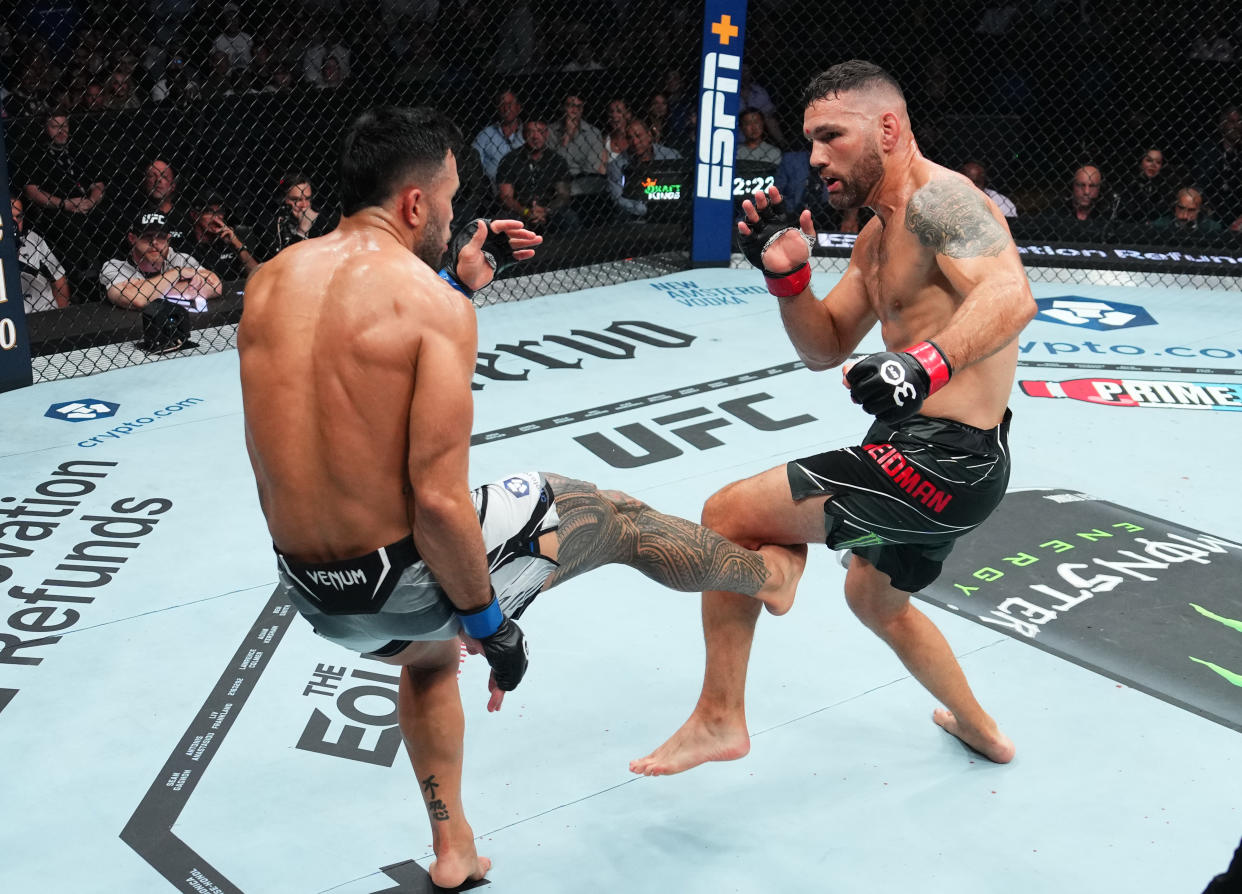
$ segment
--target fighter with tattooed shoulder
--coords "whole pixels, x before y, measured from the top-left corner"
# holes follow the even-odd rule
[[[923,157],[913,135],[902,90],[892,76],[872,63],[856,60],[834,66],[813,79],[804,96],[804,130],[812,145],[810,157],[836,210],[870,207],[876,215],[858,234],[846,272],[822,299],[811,291],[810,249],[815,237],[810,212],[803,210],[792,227],[776,188],[744,202],[739,240],[748,259],[762,271],[796,353],[813,372],[845,364],[844,381],[854,402],[876,419],[861,445],[801,458],[725,487],[707,502],[704,523],[740,546],[820,542],[851,554],[845,585],[846,601],[864,624],[888,643],[912,674],[945,706],[932,713],[935,723],[996,763],[1012,760],[1015,746],[977,702],[945,638],[908,597],[936,579],[956,539],[980,525],[1000,503],[1009,479],[1008,402],[1016,370],[1018,334],[1037,310],[1006,220],[992,201],[962,176]],[[706,592],[703,607],[707,659],[702,693],[690,718],[665,744],[630,767],[647,776],[679,772],[709,760],[737,759],[749,751],[744,705],[745,674],[759,606],[733,592]],[[847,364],[865,335],[879,322],[885,349]]]

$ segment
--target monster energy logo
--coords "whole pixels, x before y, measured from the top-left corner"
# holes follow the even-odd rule
[[[1231,550],[1242,550],[1242,545],[1206,534],[1191,537],[1169,532],[1160,537],[1136,536],[1127,544],[1136,548],[1119,548],[1110,556],[1093,558],[1079,562],[1063,561],[1054,566],[1057,576],[1067,588],[1062,589],[1043,583],[1028,584],[1026,589],[1043,598],[1007,597],[988,613],[975,616],[983,623],[1009,629],[1028,639],[1035,639],[1044,627],[1099,594],[1110,593],[1124,584],[1157,582],[1161,579],[1156,574],[1187,562],[1210,566],[1214,556],[1223,556]],[[1042,542],[1036,547],[1003,557],[995,564],[978,568],[968,576],[979,584],[955,582],[951,586],[961,595],[973,598],[983,584],[999,581],[1016,568],[1024,568],[1050,558],[1049,554],[1066,554],[1090,543],[1147,532],[1143,526],[1129,522],[1117,522],[1104,529],[1098,527]],[[1242,675],[1205,659],[1189,656],[1190,660],[1207,667],[1234,685],[1242,687]],[[1224,617],[1194,603],[1186,603],[1202,616],[1242,632],[1242,622]]]

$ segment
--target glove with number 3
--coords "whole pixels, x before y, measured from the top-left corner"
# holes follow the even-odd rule
[[[953,372],[946,357],[932,341],[924,341],[901,352],[880,352],[866,356],[853,365],[845,375],[852,400],[863,407],[864,411],[887,423],[895,423],[914,415],[920,410],[925,399],[948,383]]]

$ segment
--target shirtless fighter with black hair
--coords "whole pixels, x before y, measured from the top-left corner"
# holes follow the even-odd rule
[[[779,192],[773,188],[746,201],[739,231],[747,258],[763,271],[769,290],[777,298],[783,324],[800,358],[813,371],[842,365],[878,321],[886,349],[846,366],[845,381],[854,401],[877,419],[862,445],[796,460],[723,488],[704,507],[703,522],[739,545],[819,542],[853,553],[845,582],[846,600],[859,619],[891,646],[910,672],[947,707],[934,712],[934,722],[995,762],[1011,761],[1015,747],[977,702],[947,642],[931,621],[910,603],[910,595],[935,580],[955,540],[983,522],[1003,498],[1009,475],[1007,406],[1018,358],[1016,337],[1037,309],[1007,224],[993,202],[961,175],[923,158],[914,139],[901,88],[888,72],[858,59],[835,66],[813,79],[804,96],[804,132],[812,143],[810,162],[826,184],[830,203],[839,210],[869,206],[876,214],[856,239],[847,271],[825,297],[817,299],[810,289],[809,247],[815,236],[809,211],[802,211],[796,228],[787,225]],[[745,674],[759,606],[733,593],[707,592],[702,602],[707,654],[703,691],[690,718],[662,747],[630,768],[645,775],[673,774],[709,760],[738,759],[750,750],[744,707]]]
[[[289,246],[249,279],[239,336],[246,439],[285,594],[323,637],[372,658],[405,667],[399,687],[399,724],[428,809],[436,858],[428,871],[435,884],[449,888],[483,876],[492,864],[478,853],[460,801],[464,721],[458,688],[459,634],[492,665],[490,710],[521,681],[527,662],[525,639],[515,620],[541,591],[605,563],[626,563],[668,587],[688,591],[716,588],[749,594],[775,614],[788,610],[805,558],[805,547],[744,550],[703,527],[657,512],[634,498],[573,479],[527,471],[471,491],[468,470],[477,333],[471,295],[507,265],[529,258],[541,239],[516,221],[470,221],[458,234],[449,233],[460,133],[432,110],[383,107],[366,112],[353,123],[344,140],[340,177],[343,218],[332,233]]]

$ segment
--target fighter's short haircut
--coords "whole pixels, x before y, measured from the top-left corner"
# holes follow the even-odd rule
[[[872,89],[882,87],[893,91],[904,103],[905,97],[900,85],[892,75],[877,65],[863,60],[854,59],[833,66],[815,77],[804,91],[803,100],[804,107],[808,107],[818,101],[830,97],[835,98],[843,93]]]
[[[434,109],[381,106],[366,111],[353,122],[343,140],[339,170],[342,211],[347,217],[366,207],[382,205],[404,184],[429,184],[440,172],[448,152],[457,150],[462,141],[461,131],[448,119]]]

